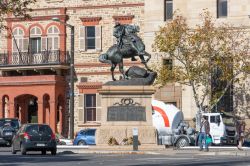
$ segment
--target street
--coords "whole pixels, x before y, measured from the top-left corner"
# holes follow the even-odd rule
[[[51,166],[70,166],[74,165],[89,166],[106,165],[111,166],[115,165],[120,166],[161,166],[166,165],[181,166],[196,166],[200,165],[205,166],[211,165],[230,166],[248,166],[250,161],[249,157],[235,156],[207,156],[204,152],[203,155],[197,155],[188,153],[188,151],[177,156],[172,155],[168,153],[156,154],[100,154],[76,154],[69,151],[67,152],[59,153],[55,156],[53,156],[47,151],[47,155],[43,155],[39,152],[28,152],[27,155],[21,155],[19,151],[16,155],[12,155],[9,147],[0,147],[0,166],[35,166]]]

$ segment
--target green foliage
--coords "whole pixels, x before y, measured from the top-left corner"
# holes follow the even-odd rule
[[[128,137],[130,138],[125,138],[122,140],[122,144],[125,145],[133,145],[133,137]],[[138,145],[141,145],[140,141],[138,139]]]
[[[167,55],[175,61],[177,65],[170,70],[162,65],[160,66],[157,64],[152,67],[159,73],[156,84],[162,86],[169,82],[178,82],[192,87],[196,104],[198,108],[202,108],[204,105],[204,101],[207,101],[210,108],[214,106],[219,101],[226,91],[231,85],[233,83],[244,81],[249,73],[250,56],[248,55],[249,51],[249,32],[243,28],[236,28],[227,24],[216,24],[208,12],[204,11],[201,15],[201,23],[193,27],[188,26],[186,19],[182,16],[176,15],[172,21],[168,22],[165,26],[161,27],[158,33],[156,33],[155,41],[153,47],[154,51],[163,52],[167,53]],[[216,86],[211,89],[212,80],[216,80],[215,84]]]
[[[29,11],[31,11],[31,8],[30,10],[29,5],[36,2],[36,0],[0,0],[0,30],[5,27],[3,23],[8,13],[12,14],[16,17],[24,17],[26,18],[30,16],[26,13]]]
[[[159,66],[157,63],[157,65],[153,65],[152,68],[154,68],[154,71],[158,73],[157,80],[155,82],[156,86],[157,85],[163,86],[167,84],[167,83],[180,82],[186,79],[183,77],[187,77],[184,75],[186,74],[182,72],[182,67],[178,66],[173,66],[173,68],[171,69],[168,68],[163,66]]]
[[[113,137],[110,137],[108,141],[108,145],[118,145],[118,144],[117,140]]]

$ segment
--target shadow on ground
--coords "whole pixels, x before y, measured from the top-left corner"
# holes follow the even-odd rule
[[[49,163],[58,162],[62,163],[67,162],[77,162],[88,161],[89,159],[82,156],[76,156],[72,155],[68,156],[64,154],[66,153],[59,153],[56,155],[55,156],[50,154],[51,153],[47,153],[47,155],[35,154],[29,154],[29,152],[27,152],[27,155],[20,155],[20,153],[13,155],[12,154],[8,155],[1,156],[0,163],[6,166],[13,166],[20,165],[20,163],[28,163],[36,165],[36,163]],[[67,154],[74,154],[69,152],[68,152]]]

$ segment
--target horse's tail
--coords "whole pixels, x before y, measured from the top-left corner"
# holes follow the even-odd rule
[[[111,64],[113,63],[109,60],[108,59],[108,54],[106,53],[102,54],[99,56],[99,61],[103,63],[106,63]]]

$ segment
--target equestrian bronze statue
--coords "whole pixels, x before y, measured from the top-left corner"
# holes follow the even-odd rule
[[[152,56],[145,51],[145,46],[141,39],[136,33],[139,32],[139,27],[134,25],[121,25],[120,23],[116,23],[115,27],[114,28],[113,34],[116,38],[117,39],[117,43],[112,46],[108,49],[106,53],[100,55],[99,57],[99,61],[103,63],[107,63],[111,65],[111,72],[113,81],[117,81],[116,80],[114,76],[114,71],[117,65],[119,65],[119,70],[123,76],[123,79],[128,79],[128,77],[125,73],[123,63],[123,59],[131,58],[132,62],[138,60],[134,57],[138,56],[140,58],[142,65],[143,63],[145,67],[149,72],[150,70],[147,65],[147,63],[150,59],[151,57]],[[147,57],[147,59],[144,58]]]

